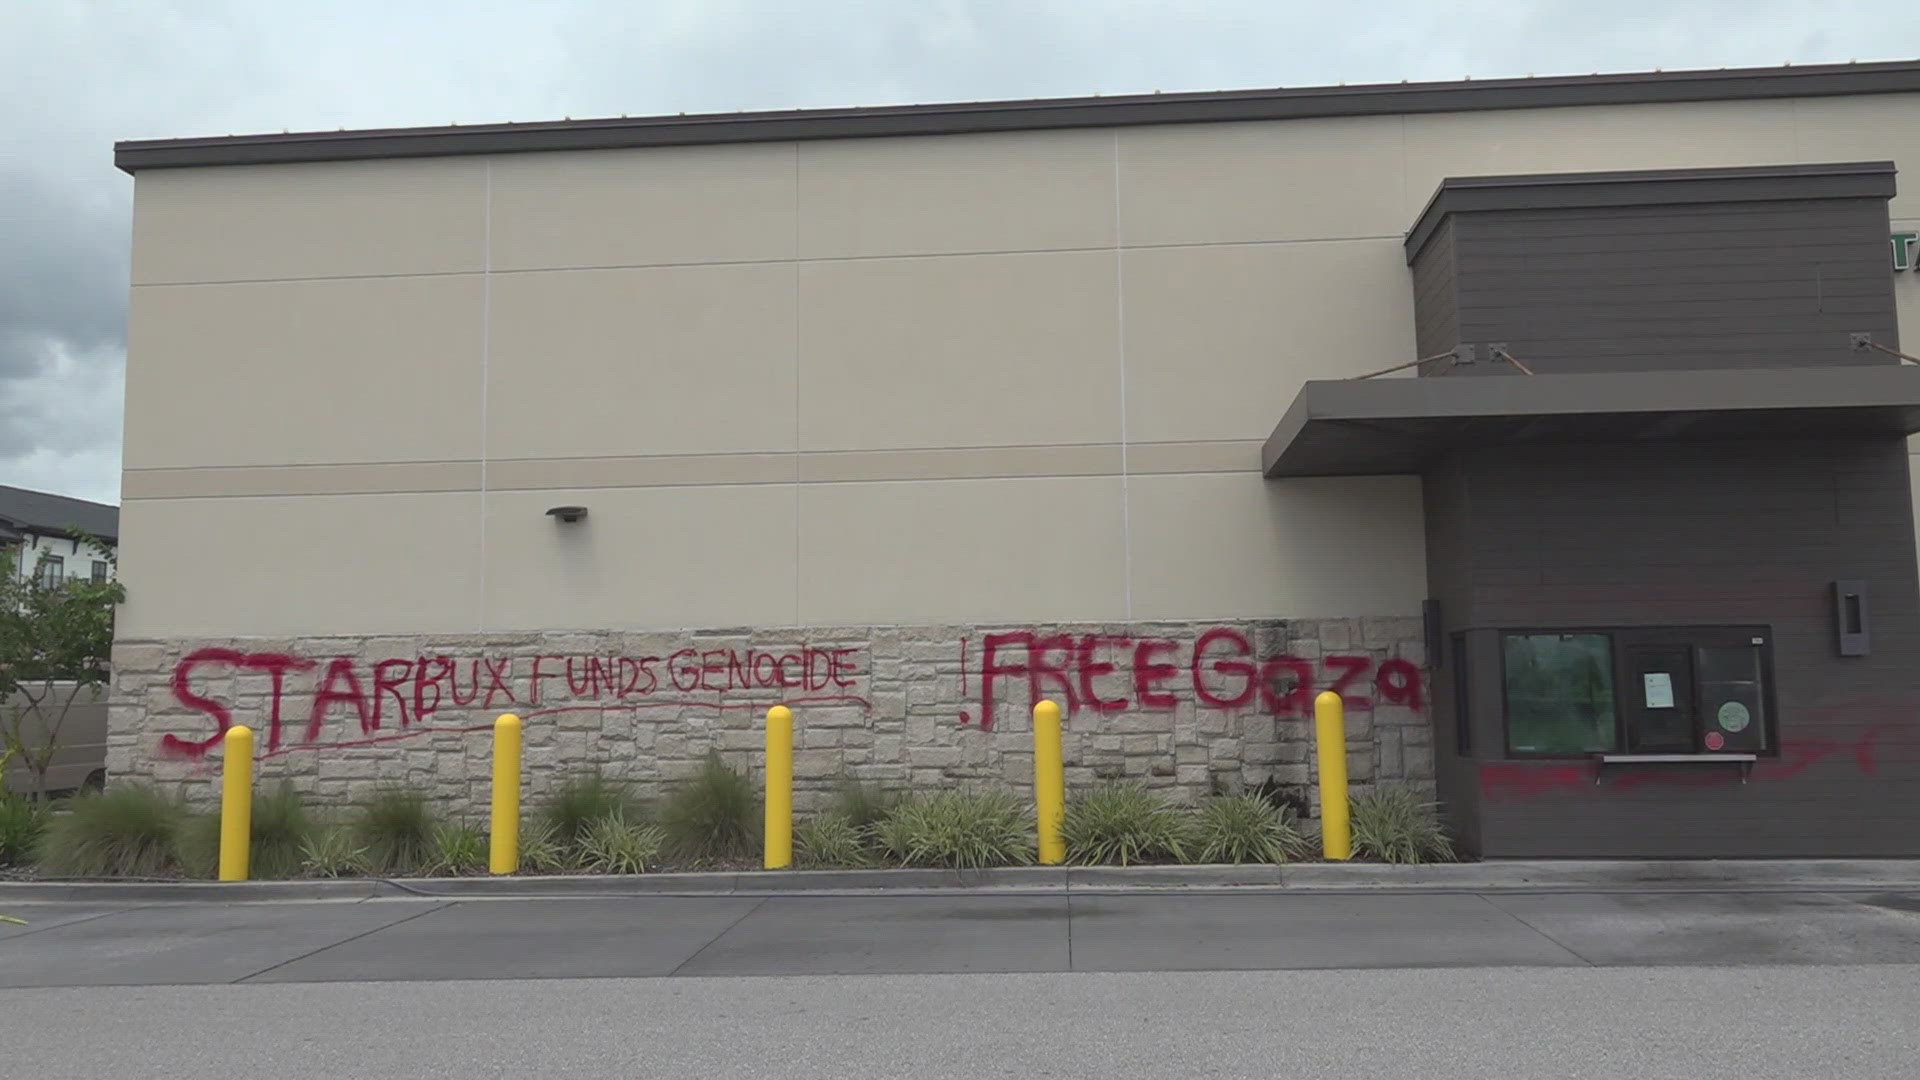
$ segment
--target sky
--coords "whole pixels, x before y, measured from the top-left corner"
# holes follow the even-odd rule
[[[0,0],[0,409],[0,483],[117,503],[132,179],[111,166],[115,139],[917,102],[1832,62],[1920,57],[1920,5],[1910,0],[1483,0],[1311,3],[1282,0],[787,0],[377,0]]]

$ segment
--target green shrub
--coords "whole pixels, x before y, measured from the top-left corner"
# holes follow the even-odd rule
[[[121,784],[99,794],[84,794],[71,800],[66,813],[51,817],[41,838],[39,862],[52,875],[88,877],[156,877],[177,873],[176,841],[187,812],[179,801],[145,784]]]
[[[0,867],[24,864],[33,858],[47,823],[47,814],[42,805],[16,796],[0,795]]]
[[[975,792],[950,791],[901,800],[878,825],[877,836],[885,850],[903,865],[970,869],[1031,863],[1035,860],[1033,819],[1023,803],[1010,794],[995,791]]]
[[[584,867],[592,871],[611,874],[640,874],[657,865],[666,837],[659,827],[631,824],[618,814],[611,814],[590,823],[580,841],[580,855]]]
[[[872,864],[873,856],[869,831],[861,828],[843,811],[836,809],[816,814],[799,822],[795,827],[793,839],[796,859],[803,866],[817,868],[861,867]]]
[[[434,857],[436,816],[425,794],[415,788],[395,786],[378,790],[369,801],[357,809],[350,823],[355,843],[365,851],[368,872],[378,875],[406,875],[420,872]]]
[[[1453,860],[1456,854],[1435,813],[1436,805],[1421,801],[1415,793],[1405,787],[1384,787],[1352,798],[1350,809],[1351,831],[1354,856],[1392,863],[1418,863]]]
[[[1290,809],[1278,807],[1259,793],[1215,796],[1204,803],[1193,820],[1191,854],[1194,861],[1204,863],[1278,863],[1306,854],[1306,840],[1297,826]]]
[[[592,824],[610,815],[617,815],[628,821],[641,821],[643,809],[627,784],[606,778],[596,770],[569,777],[551,792],[538,808],[532,818],[549,830],[552,840],[563,847],[577,843]]]
[[[300,870],[302,849],[313,830],[313,822],[303,797],[290,783],[283,782],[269,793],[255,800],[252,810],[251,833],[252,844],[251,875],[256,878],[283,878],[295,876]]]
[[[1137,783],[1119,783],[1100,786],[1068,802],[1060,828],[1070,861],[1088,865],[1129,865],[1147,861],[1178,861],[1184,858],[1190,832],[1188,817],[1179,809]]]
[[[662,805],[659,821],[670,849],[678,855],[695,860],[737,860],[755,855],[762,823],[758,794],[750,778],[726,765],[716,752],[710,752],[700,771],[674,789]]]
[[[850,777],[841,779],[835,790],[832,811],[842,816],[860,833],[869,838],[879,824],[900,801],[900,794],[863,783]]]
[[[302,850],[313,827],[302,795],[288,783],[256,798],[252,807],[250,877],[258,880],[296,877],[301,870]],[[188,877],[212,878],[217,876],[220,851],[221,813],[216,811],[185,816],[176,835],[176,855],[181,872]]]
[[[221,822],[219,812],[199,812],[184,815],[175,834],[174,853],[180,873],[186,877],[209,879],[217,876],[220,842]]]
[[[430,876],[457,876],[483,872],[488,868],[490,849],[489,834],[475,826],[458,823],[437,823],[431,829],[431,853],[425,861],[424,872]]]
[[[367,873],[368,859],[366,849],[357,842],[351,829],[342,825],[313,827],[301,850],[301,869],[306,875],[321,878],[335,878],[360,876]]]
[[[577,845],[563,844],[556,839],[553,827],[543,824],[536,824],[528,831],[522,834],[520,846],[519,863],[521,869],[539,873],[561,873],[577,868]]]

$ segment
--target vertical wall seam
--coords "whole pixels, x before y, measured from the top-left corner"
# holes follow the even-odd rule
[[[1116,346],[1119,387],[1120,454],[1121,475],[1124,613],[1126,621],[1131,622],[1133,618],[1132,558],[1131,541],[1127,355],[1123,228],[1121,203],[1120,132],[1116,129],[1112,134],[1113,214],[1116,303]]]
[[[794,312],[793,317],[792,364],[795,380],[794,400],[793,489],[794,562],[795,572],[793,591],[794,615],[792,626],[801,626],[801,487],[798,476],[801,450],[799,443],[802,415],[800,397],[802,388],[801,311],[801,213],[800,200],[801,180],[800,143],[796,140],[793,144],[793,240],[792,259]]]
[[[491,285],[491,233],[492,161],[483,158],[483,229],[482,306],[480,336],[479,522],[479,552],[478,629],[484,632],[488,625],[487,597],[489,442],[490,411]]]

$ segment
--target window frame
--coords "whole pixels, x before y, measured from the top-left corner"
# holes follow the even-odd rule
[[[93,559],[91,563],[90,572],[90,582],[96,584],[105,584],[109,579],[109,567],[105,560]]]
[[[1765,746],[1752,752],[1762,759],[1779,757],[1779,704],[1775,686],[1774,629],[1770,624],[1701,624],[1691,625],[1575,626],[1529,626],[1496,628],[1493,641],[1499,672],[1498,692],[1501,723],[1501,747],[1506,758],[1516,760],[1588,761],[1600,754],[1624,754],[1628,745],[1623,693],[1628,681],[1622,676],[1630,645],[1669,642],[1698,635],[1743,635],[1764,637],[1760,653],[1761,689],[1766,707],[1761,719]],[[1613,742],[1611,748],[1599,751],[1557,752],[1515,751],[1507,689],[1506,640],[1508,636],[1601,634],[1608,638],[1613,686]],[[1700,722],[1700,683],[1696,677],[1691,688],[1696,725]],[[1685,640],[1684,645],[1692,652],[1697,667],[1700,640]],[[1725,751],[1696,750],[1691,753],[1704,756]]]
[[[44,587],[49,587],[63,583],[65,579],[65,557],[42,552],[36,559],[34,571],[36,580]]]

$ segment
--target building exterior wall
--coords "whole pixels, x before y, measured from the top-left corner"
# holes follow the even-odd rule
[[[143,171],[136,184],[121,572],[128,585],[116,682],[115,773],[181,779],[192,761],[161,756],[158,739],[197,714],[172,683],[181,659],[205,647],[263,654],[409,659],[462,647],[538,648],[526,634],[841,627],[880,664],[884,636],[938,626],[940,649],[1005,625],[1099,625],[1144,638],[1159,621],[1237,626],[1416,616],[1428,589],[1419,479],[1261,480],[1259,446],[1303,380],[1351,376],[1415,357],[1414,291],[1399,240],[1443,176],[1888,158],[1920,162],[1920,118],[1913,94],[1871,97],[1689,103]],[[1174,713],[1128,732],[1128,713],[1081,718],[1083,739],[1153,735],[1180,791],[1197,791]],[[437,760],[436,784],[481,782],[471,738]],[[221,701],[259,725],[264,673],[248,671]],[[874,687],[872,729],[916,718]],[[1019,771],[994,751],[959,750],[967,769]],[[589,506],[587,521],[561,528],[543,513],[561,503]],[[1912,194],[1893,200],[1895,223],[1920,219]],[[584,757],[618,761],[602,735]],[[1902,314],[1920,301],[1902,280]]]
[[[1273,783],[1304,793],[1311,774],[1312,696],[1336,688],[1349,704],[1350,775],[1361,789],[1385,781],[1433,794],[1419,621],[1402,617],[1210,623],[858,626],[707,631],[446,634],[350,637],[122,640],[116,661],[110,769],[151,779],[199,803],[215,798],[210,762],[224,717],[255,724],[263,776],[290,781],[322,803],[348,803],[384,783],[413,782],[476,814],[487,802],[490,716],[512,709],[526,720],[526,769],[536,798],[565,776],[594,768],[633,782],[644,796],[692,772],[710,750],[744,769],[763,765],[763,711],[784,700],[796,710],[796,782],[803,809],[848,777],[889,789],[929,790],[960,784],[1030,784],[1033,767],[1028,710],[1040,694],[1067,704],[1065,757],[1070,785],[1129,778],[1187,803],[1216,791]]]
[[[64,577],[77,577],[84,580],[91,579],[94,562],[104,563],[107,578],[114,579],[113,553],[90,543],[74,540],[68,537],[53,537],[28,532],[22,540],[9,544],[0,544],[0,572],[10,573],[17,581],[37,572],[43,554],[63,559],[60,571]]]

